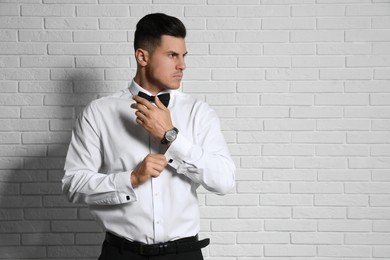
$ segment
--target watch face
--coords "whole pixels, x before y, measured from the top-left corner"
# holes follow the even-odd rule
[[[166,136],[165,136],[168,141],[171,142],[175,140],[177,135],[177,132],[174,130],[169,130],[166,134]]]

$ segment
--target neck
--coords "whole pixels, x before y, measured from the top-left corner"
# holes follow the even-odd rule
[[[157,95],[161,90],[161,89],[157,87],[152,84],[144,77],[137,72],[135,78],[134,76],[134,81],[140,86],[144,89],[151,93],[153,95]]]

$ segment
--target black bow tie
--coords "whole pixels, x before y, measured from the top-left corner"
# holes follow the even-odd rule
[[[170,99],[170,95],[169,93],[166,93],[158,95],[158,97],[160,100],[165,106],[165,107],[169,107],[168,106]],[[145,93],[144,93],[140,91],[137,95],[151,102],[154,102],[155,98],[155,96],[150,96]]]

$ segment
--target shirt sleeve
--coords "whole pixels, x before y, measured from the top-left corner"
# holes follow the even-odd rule
[[[198,117],[195,121],[197,122],[193,129],[196,134],[196,141],[193,141],[184,136],[180,131],[176,139],[169,147],[165,154],[168,162],[179,174],[183,174],[195,182],[201,185],[208,190],[220,195],[228,193],[235,185],[235,165],[231,158],[224,138],[220,128],[220,122],[214,110],[206,106],[205,111],[199,113]]]
[[[113,205],[131,202],[136,200],[136,196],[130,181],[130,172],[107,173],[99,173],[103,163],[103,151],[96,118],[90,105],[87,107],[76,121],[68,151],[65,164],[65,173],[62,179],[62,190],[69,200],[74,203],[82,203],[92,205]]]

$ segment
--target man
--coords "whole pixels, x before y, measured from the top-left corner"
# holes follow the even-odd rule
[[[137,72],[128,89],[94,101],[90,103],[76,121],[66,160],[63,181],[63,191],[71,202],[87,204],[96,220],[107,232],[99,260],[127,259],[196,260],[203,259],[201,249],[209,244],[207,239],[199,241],[197,237],[200,227],[199,211],[196,190],[201,184],[205,189],[218,194],[226,194],[234,185],[234,165],[221,132],[218,119],[214,111],[204,103],[178,91],[186,65],[184,59],[187,53],[185,42],[186,30],[181,21],[176,18],[157,13],[144,16],[137,24],[134,43]]]

